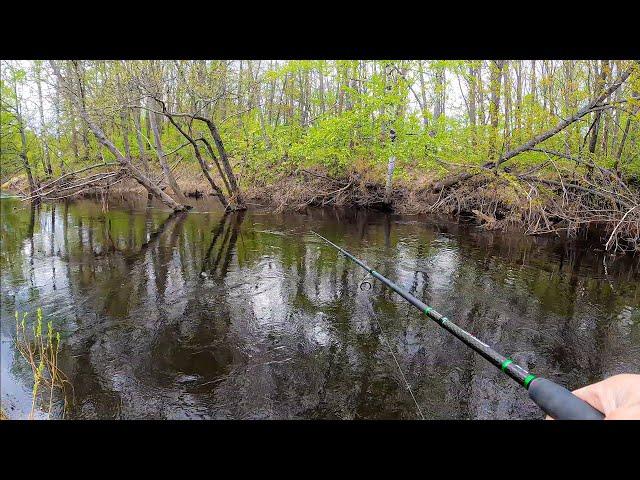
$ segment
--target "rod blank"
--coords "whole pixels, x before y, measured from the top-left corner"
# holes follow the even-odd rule
[[[371,268],[348,252],[316,232],[311,232],[333,247],[413,305],[442,327],[451,333],[518,383],[528,389],[530,398],[546,413],[556,419],[563,419],[574,420],[579,419],[590,420],[603,419],[604,415],[589,404],[576,396],[565,388],[549,380],[537,377],[508,358],[502,355],[433,309],[406,290],[397,285]]]

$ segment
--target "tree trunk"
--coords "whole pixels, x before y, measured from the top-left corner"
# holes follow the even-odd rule
[[[532,59],[531,64],[531,96],[529,114],[527,120],[527,131],[529,136],[531,136],[533,132],[533,123],[535,116],[535,111],[537,100],[537,92],[536,69],[536,61]]]
[[[215,124],[210,120],[203,117],[196,117],[195,118],[205,122],[207,125],[218,150],[219,156],[230,187],[231,188],[232,200],[235,204],[234,209],[247,209],[243,199],[235,176],[222,140]]]
[[[489,113],[491,130],[490,133],[488,153],[488,157],[491,161],[495,160],[497,154],[496,149],[496,140],[499,121],[500,90],[502,73],[505,61],[501,60],[490,61],[490,91],[491,99],[489,107]]]
[[[267,121],[270,126],[272,124],[273,116],[273,112],[275,95],[276,83],[276,78],[274,78],[270,81],[269,88],[269,95],[267,105]],[[274,70],[274,62],[270,61],[269,68],[270,72]]]
[[[392,196],[392,183],[396,160],[395,151],[395,147],[396,133],[393,126],[393,119],[385,119],[391,125],[389,128],[389,137],[390,141],[389,145],[390,151],[390,155],[388,160],[388,164],[385,188],[384,203],[391,204]],[[387,64],[385,67],[386,84],[385,89],[388,95],[397,90],[397,76],[392,64]],[[385,116],[388,116],[388,106],[385,109]],[[385,107],[388,101],[385,99]]]
[[[419,73],[418,71],[420,84],[421,104],[421,110],[423,127],[426,129],[428,126],[428,122],[429,122],[426,108],[427,104],[426,93],[426,87],[424,79],[424,72],[423,61],[418,61],[419,69]]]
[[[484,105],[484,90],[482,76],[482,69],[483,63],[481,62],[476,71],[477,76],[476,79],[477,94],[476,96],[478,105],[478,109],[479,121],[480,125],[485,126],[486,124],[486,119]]]
[[[594,121],[591,130],[591,134],[589,146],[589,152],[594,154],[596,148],[602,112],[599,109],[595,114]],[[600,70],[596,84],[595,90],[596,94],[600,91],[603,87],[606,81],[606,77],[607,73],[605,66],[605,61],[601,61]]]
[[[67,99],[67,103],[69,106],[68,111],[70,124],[70,128],[72,133],[72,149],[75,162],[79,160],[78,132],[76,126],[76,116],[74,111],[76,103],[72,97],[73,94],[68,91],[66,93]],[[65,61],[65,68],[66,74],[69,78],[73,75],[72,70],[71,61]]]
[[[71,61],[74,66],[78,84],[78,89],[80,96],[81,107],[86,111],[85,81],[84,74],[84,67],[82,61]],[[80,157],[85,160],[89,158],[89,144],[88,131],[87,126],[83,124],[82,131],[82,137],[83,153]]]
[[[60,160],[60,166],[61,174],[65,173],[64,155],[63,155],[61,147],[61,121],[62,99],[60,81],[56,78],[55,89],[55,104],[56,130],[56,152]]]
[[[638,111],[638,106],[629,113],[627,119],[623,133],[617,152],[614,167],[614,169],[619,176],[621,161],[624,148],[630,129],[632,118],[636,115]],[[634,92],[632,95],[633,97],[638,98],[638,92]]]
[[[512,127],[511,116],[512,109],[511,100],[511,84],[509,72],[509,63],[505,62],[503,75],[504,77],[504,109],[505,115],[504,138],[505,149],[509,150],[510,146],[510,142],[512,133],[511,131]]]
[[[574,94],[575,90],[574,83],[574,62],[570,60],[563,61],[564,77],[563,81],[564,103],[564,109],[561,115],[564,117],[570,112],[575,110]],[[567,155],[571,153],[572,135],[572,128],[567,128],[565,131],[565,152]]]
[[[522,126],[522,61],[517,59],[515,72],[516,74],[516,94],[515,117],[515,134],[514,136],[516,141],[520,141],[520,134]]]
[[[47,137],[47,131],[44,119],[42,91],[41,84],[41,61],[34,61],[38,96],[38,105],[41,127],[42,131],[41,132],[44,148],[44,158],[45,171],[48,176],[52,175],[52,171],[49,148]]]
[[[123,90],[118,72],[116,69],[116,78],[119,97],[122,104],[120,107],[120,120],[123,138],[123,141],[126,157],[131,159],[131,153],[128,135],[129,133],[129,118],[128,95]],[[115,65],[115,69],[121,68],[119,64]]]
[[[320,113],[323,114],[325,113],[325,92],[324,77],[322,69],[323,65],[323,61],[320,61],[320,65],[318,70],[319,72],[319,85],[320,107]]]
[[[131,158],[131,150],[129,140],[129,121],[128,117],[129,115],[127,107],[123,107],[120,111],[120,116],[124,147],[125,151],[125,155],[129,158]]]
[[[266,150],[271,150],[271,141],[267,131],[265,118],[264,111],[265,106],[263,105],[262,96],[262,92],[260,86],[259,77],[260,61],[258,65],[255,79],[253,88],[254,92],[254,98],[256,103],[256,107],[258,111],[258,117],[260,125],[262,137],[265,144]]]
[[[438,121],[441,116],[444,116],[445,111],[446,89],[445,91],[446,84],[445,71],[443,67],[437,66],[434,73],[435,81],[435,88],[434,95],[435,99],[434,104],[432,128],[429,133],[432,137],[436,135],[438,126]]]
[[[347,77],[343,73],[343,68],[339,62],[336,66],[337,72],[337,90],[338,88],[337,97],[337,115],[341,115],[342,113],[344,102],[344,97],[345,93],[344,90],[343,77]]]
[[[181,191],[173,174],[167,162],[163,149],[157,123],[155,111],[150,111],[149,116],[151,124],[151,128],[153,133],[156,151],[158,159],[163,171],[166,180],[180,202],[184,203],[186,199]],[[149,106],[150,110],[155,110],[153,107],[154,100],[149,98]]]
[[[138,106],[138,112],[134,112],[133,118],[136,131],[136,137],[138,146],[140,161],[143,167],[144,171],[148,174],[149,170],[149,164],[146,157],[144,144],[142,132],[142,117],[144,110]]]
[[[217,197],[225,209],[229,208],[229,204],[221,189],[217,185],[209,173],[209,169],[201,154],[200,150],[196,142],[191,135],[186,133],[166,110],[164,110],[165,115],[174,126],[189,142],[192,146],[197,159],[204,175],[211,187],[215,196]],[[217,158],[211,153],[214,161],[218,167],[219,172],[223,180],[226,180],[218,164]]]
[[[163,191],[136,167],[132,164],[129,158],[124,157],[111,141],[107,139],[103,131],[92,121],[83,107],[78,97],[74,95],[70,84],[64,79],[55,61],[50,62],[55,74],[60,80],[62,84],[66,84],[71,94],[70,97],[78,109],[80,115],[94,134],[99,142],[107,148],[114,156],[124,169],[132,175],[135,180],[146,188],[151,193],[175,211],[183,211],[189,209],[190,207],[179,204]]]
[[[19,103],[20,101],[17,92],[17,86],[14,82],[14,92],[16,100],[16,115],[21,142],[21,150],[19,155],[22,160],[23,166],[26,172],[31,196],[33,193],[36,188],[36,183],[29,163],[24,121],[21,113],[21,109]]]
[[[391,203],[393,190],[392,185],[393,176],[395,167],[396,157],[392,154],[389,158],[388,162],[388,166],[386,180],[384,201],[387,205]],[[395,131],[391,130],[391,145],[392,151],[394,146],[395,138]]]
[[[477,91],[476,80],[477,75],[474,66],[468,68],[467,81],[469,100],[468,99],[469,108],[469,121],[471,128],[471,136],[472,144],[474,147],[477,143],[476,132],[477,101],[476,96]]]

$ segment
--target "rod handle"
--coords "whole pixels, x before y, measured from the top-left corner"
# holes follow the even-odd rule
[[[556,420],[604,420],[604,414],[580,398],[564,387],[544,378],[535,378],[529,385],[528,390],[529,396],[543,411]]]

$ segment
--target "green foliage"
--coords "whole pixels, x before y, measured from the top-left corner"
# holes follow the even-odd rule
[[[241,171],[242,183],[268,182],[299,168],[319,167],[336,176],[354,169],[363,169],[383,182],[389,156],[396,156],[397,176],[413,173],[441,178],[452,170],[486,163],[493,137],[497,154],[503,153],[572,114],[594,96],[596,61],[536,62],[535,82],[531,62],[506,61],[501,82],[489,81],[494,62],[473,60],[392,61],[324,60],[258,61],[177,61],[82,61],[80,73],[87,110],[122,153],[127,142],[135,162],[143,155],[154,167],[158,167],[147,124],[148,112],[143,111],[139,133],[135,121],[149,89],[156,89],[172,112],[201,114],[215,121],[233,166]],[[37,180],[46,177],[44,167],[44,144],[49,146],[54,176],[103,160],[113,162],[113,156],[90,135],[65,92],[52,87],[48,90],[45,126],[41,126],[28,90],[33,90],[37,77],[52,86],[55,82],[47,62],[13,62],[3,69],[0,86],[2,95],[0,167],[3,181],[22,172],[18,109],[23,109],[28,162]],[[595,155],[585,155],[584,140],[592,120],[589,116],[544,143],[544,148],[585,156],[600,165],[618,169],[627,176],[640,176],[638,114],[640,101],[631,95],[640,90],[640,76],[635,72],[620,91],[619,98],[627,101],[625,109],[605,111],[601,130],[607,129],[606,141],[602,130]],[[182,149],[186,139],[162,116],[159,125],[164,149],[172,165],[182,158],[182,165],[199,168],[191,146]],[[183,128],[213,144],[209,130],[183,116],[178,119]],[[544,154],[530,152],[518,156],[518,164],[526,168],[547,159]],[[500,96],[497,129],[487,125],[495,88]],[[631,124],[620,160],[617,151],[628,118]],[[614,77],[629,66],[630,62],[612,62]],[[443,114],[434,114],[436,100],[445,98]],[[74,71],[72,62],[59,62],[66,75]],[[201,144],[207,162],[214,162]],[[569,161],[556,158],[558,165],[567,165]],[[473,95],[475,116],[470,118]],[[138,133],[142,141],[142,154],[138,146]],[[395,132],[396,140],[391,143],[391,129]]]
[[[64,387],[69,384],[64,373],[58,368],[58,357],[60,349],[61,339],[60,332],[56,331],[51,320],[47,321],[46,332],[43,332],[43,311],[39,307],[36,312],[36,321],[29,334],[26,324],[27,312],[20,315],[18,311],[15,312],[16,328],[15,344],[17,350],[31,368],[33,373],[32,406],[29,418],[33,418],[33,414],[38,406],[48,411],[50,417],[54,404],[54,391],[60,391],[64,398],[63,414],[67,401]]]

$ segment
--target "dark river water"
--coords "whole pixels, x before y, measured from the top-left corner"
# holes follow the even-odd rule
[[[417,419],[461,419],[535,419],[543,416],[526,391],[381,284],[374,281],[372,289],[358,288],[366,273],[309,233],[313,229],[340,245],[524,367],[573,389],[621,372],[640,372],[640,264],[638,257],[613,257],[579,242],[492,232],[428,217],[406,217],[361,211],[317,210],[302,214],[276,214],[257,211],[226,215],[202,200],[188,214],[172,215],[162,209],[132,204],[112,205],[106,213],[93,201],[34,206],[3,198],[1,233],[1,403],[10,418],[27,418],[31,407],[32,371],[14,348],[15,311],[35,313],[38,307],[63,335],[59,363],[74,388],[64,418],[142,419]],[[53,415],[60,418],[62,402],[58,402]]]

